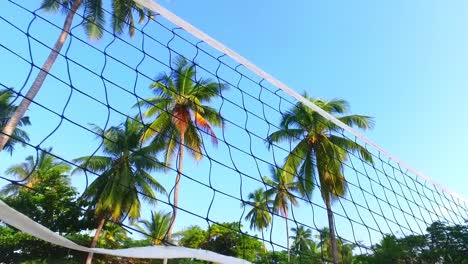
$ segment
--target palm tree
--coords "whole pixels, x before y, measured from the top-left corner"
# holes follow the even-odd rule
[[[181,56],[175,62],[173,70],[170,75],[164,73],[159,76],[158,80],[151,85],[156,97],[141,101],[137,105],[138,107],[143,106],[148,108],[143,115],[147,118],[155,118],[142,136],[143,142],[154,138],[154,142],[166,142],[165,161],[167,167],[170,161],[178,150],[178,159],[177,174],[174,189],[173,212],[170,226],[168,232],[168,240],[171,240],[172,232],[177,214],[180,179],[183,171],[184,147],[199,161],[202,157],[202,150],[203,142],[199,130],[205,132],[210,135],[213,144],[217,145],[217,138],[211,126],[223,127],[223,121],[221,115],[213,108],[206,104],[215,99],[226,86],[218,82],[214,82],[209,79],[203,79],[195,80],[195,76],[196,72],[194,64],[190,63]]]
[[[0,90],[0,130],[3,131],[3,129],[6,125],[16,110],[18,106],[13,105],[14,94],[12,90],[6,89],[2,89],[4,90]],[[3,148],[11,154],[13,153],[15,143],[20,142],[28,142],[29,138],[26,132],[19,127],[30,125],[29,117],[24,116],[19,120],[18,125],[11,135],[11,139],[7,140]],[[4,134],[0,134],[0,136]]]
[[[293,239],[293,243],[292,247],[293,251],[298,252],[302,252],[311,251],[315,252],[316,248],[316,245],[312,239],[312,233],[311,229],[307,228],[306,228],[302,225],[301,225],[296,228],[292,228],[291,230],[294,234],[294,235],[290,237]]]
[[[55,157],[49,154],[53,150],[49,148],[38,153],[37,159],[33,156],[28,156],[24,162],[7,168],[6,173],[8,175],[14,176],[17,180],[28,187],[32,187],[47,175],[54,175],[57,177],[62,177],[67,182],[69,182],[69,178],[67,174],[71,168],[68,164],[59,160]],[[21,188],[21,185],[10,183],[3,187],[0,193],[3,196],[16,196]]]
[[[155,212],[151,212],[151,220],[141,220],[137,222],[143,226],[135,224],[138,229],[143,233],[147,234],[151,239],[151,245],[162,245],[167,234],[169,227],[171,219],[171,213]]]
[[[56,13],[60,8],[66,15],[65,21],[60,34],[54,46],[30,88],[18,107],[15,110],[8,122],[3,128],[3,132],[0,136],[0,150],[4,149],[6,144],[18,125],[21,121],[30,105],[41,88],[46,78],[57,58],[63,46],[69,35],[74,17],[80,7],[84,7],[84,16],[85,20],[83,24],[87,35],[91,39],[100,39],[103,35],[103,31],[106,19],[102,4],[103,0],[42,0],[42,8],[47,11]],[[151,13],[132,0],[112,0],[112,15],[110,16],[114,32],[120,34],[128,27],[130,37],[134,35],[135,28],[134,11],[138,14],[140,24],[144,20],[147,12],[150,17]]]
[[[268,196],[274,196],[273,201],[273,211],[280,214],[285,219],[286,231],[287,245],[288,259],[288,263],[290,260],[290,252],[289,229],[288,222],[289,206],[297,206],[298,202],[293,192],[299,191],[298,183],[294,181],[294,178],[289,175],[284,173],[279,169],[275,168],[271,168],[272,179],[264,177],[263,176],[263,180],[270,188],[266,191]]]
[[[99,238],[97,243],[100,247],[109,248],[117,248],[121,247],[122,243],[127,239],[127,231],[121,226],[113,223],[107,222]]]
[[[271,195],[260,188],[251,193],[250,192],[248,196],[249,202],[245,202],[253,207],[248,213],[245,218],[245,220],[250,221],[250,229],[261,231],[262,237],[262,241],[265,252],[266,250],[264,236],[264,231],[270,224],[272,220],[272,215],[271,217],[270,209],[272,205]]]
[[[364,147],[352,140],[341,136],[341,128],[315,111],[299,102],[289,111],[283,117],[280,124],[280,129],[268,136],[267,140],[270,146],[275,142],[280,142],[285,140],[298,143],[285,159],[284,172],[298,178],[301,195],[308,196],[312,193],[314,177],[317,171],[319,180],[321,193],[326,206],[330,231],[333,256],[334,263],[338,263],[338,254],[333,216],[331,205],[333,201],[346,194],[347,186],[343,171],[343,164],[346,160],[349,152],[357,152],[366,161],[372,164],[372,156]],[[327,101],[309,98],[305,93],[304,97],[330,114],[339,115],[345,114],[349,108],[348,103],[343,100],[335,100]],[[360,115],[345,115],[337,118],[348,126],[356,126],[362,129],[372,128],[373,123],[371,117]]]
[[[355,247],[355,244],[346,243],[346,242],[340,239],[336,239],[336,246],[338,253],[339,251],[338,259],[338,263],[343,264],[351,264],[353,260],[353,256],[352,251]],[[330,234],[330,229],[325,227],[319,230],[319,235],[315,236],[319,239],[318,247],[319,246],[322,252],[326,254],[327,259],[333,258],[331,232]]]
[[[318,245],[322,254],[322,258],[324,253],[326,254],[326,258],[328,259],[333,258],[332,247],[332,245],[330,233],[330,229],[326,227],[325,227],[320,230],[318,230],[319,234],[315,236],[319,241]],[[337,241],[337,249],[341,243]],[[342,240],[337,240],[340,241]]]
[[[105,131],[97,126],[93,127],[95,132],[103,137],[102,152],[106,155],[100,156],[96,155],[77,158],[73,161],[80,167],[76,170],[90,171],[99,175],[88,187],[83,194],[83,199],[89,201],[94,207],[96,218],[100,221],[91,244],[91,248],[95,246],[106,220],[110,219],[114,221],[119,221],[126,215],[130,221],[134,221],[140,217],[141,204],[140,197],[150,203],[155,203],[156,192],[165,193],[164,187],[148,173],[163,166],[153,157],[160,150],[160,146],[153,145],[142,147],[140,139],[143,134],[143,127],[139,122],[127,119],[122,125],[110,128]],[[91,263],[93,253],[89,253],[86,263]]]

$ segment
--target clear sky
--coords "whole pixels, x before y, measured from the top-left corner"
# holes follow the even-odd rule
[[[468,39],[468,3],[464,1],[355,1],[351,2],[298,0],[289,2],[260,0],[256,1],[187,1],[174,0],[160,2],[167,8],[250,60],[297,91],[325,99],[342,98],[349,101],[353,113],[367,114],[375,117],[376,127],[365,135],[435,180],[466,197],[468,193],[464,167],[464,150],[468,148],[464,135],[468,123],[466,97],[468,83],[465,72],[468,68],[468,54],[466,50]],[[91,135],[65,122],[42,146],[54,146],[54,151],[68,159],[93,153],[99,143]],[[0,5],[0,29],[10,35],[0,40],[1,44],[28,58],[27,39],[4,21],[9,20],[22,29],[26,29],[33,16],[4,0]],[[72,84],[99,99],[105,100],[104,88],[108,89],[110,104],[125,113],[136,100],[108,84],[105,88],[99,79],[72,65]],[[188,159],[186,169],[188,174],[208,183],[208,175],[212,175],[213,185],[237,197],[240,184],[235,173],[205,160],[198,164]],[[75,92],[64,115],[86,126],[89,122],[104,126],[107,119],[107,109]],[[0,81],[3,85],[20,89],[29,69],[29,64],[21,61],[4,48],[0,48]],[[59,123],[60,119],[35,106],[30,111],[33,125],[30,129],[33,144],[39,144]],[[49,77],[37,100],[61,113],[71,89]],[[196,187],[186,179],[183,183],[181,203],[189,208],[200,208],[200,214],[205,215],[213,194],[208,188]],[[69,56],[97,72],[101,72],[104,61],[101,54],[74,40],[69,51]],[[222,198],[217,194],[210,217],[218,221],[238,220],[241,211],[239,202]],[[108,61],[102,75],[131,90],[135,83],[135,72]],[[116,40],[106,51],[136,68],[140,55]],[[51,45],[59,33],[38,18],[30,27],[33,35]],[[249,151],[245,136],[233,126],[227,126],[227,141]],[[0,171],[33,153],[31,149],[19,150],[11,157],[1,153]],[[253,164],[238,153],[233,155],[237,166],[256,177],[267,172],[265,165],[259,174]],[[42,64],[47,51],[33,42],[33,57],[37,64]],[[146,62],[140,67],[151,78],[165,68]],[[65,80],[68,78],[65,61],[59,58],[53,72]],[[234,107],[226,104],[223,110],[225,117],[244,122]],[[141,77],[135,87],[144,98],[150,95],[147,88],[149,80]],[[182,228],[194,223],[199,224],[200,220],[183,214],[177,226]],[[146,52],[165,61],[164,50],[153,47],[150,40]],[[95,46],[102,49],[113,40],[107,35],[103,40],[91,42]],[[110,113],[110,124],[114,125],[123,120],[121,115]],[[63,15],[45,16],[58,25],[62,25]],[[229,150],[221,144],[217,150],[210,149],[216,157]],[[84,187],[83,177],[75,176],[74,183],[79,189]],[[317,227],[325,226],[325,214],[320,210]],[[154,35],[168,41],[171,36],[161,30]],[[173,178],[161,176],[160,180],[168,186],[173,182]],[[263,146],[256,149],[258,155],[270,155]],[[247,181],[244,185],[243,196],[254,186]],[[38,1],[26,3],[30,9],[40,5]],[[248,124],[266,135],[266,128]],[[135,45],[141,45],[141,35],[134,38]],[[82,28],[76,28],[74,34],[83,36]],[[281,228],[275,235],[274,240],[283,235]],[[232,98],[237,101],[241,95],[232,93]],[[182,43],[174,43],[178,48],[185,49]],[[229,163],[229,157],[222,157],[223,162]],[[238,77],[227,74],[234,82]],[[259,111],[258,107],[252,105],[252,111]],[[194,57],[193,49],[186,53]]]
[[[368,114],[375,117],[376,127],[366,135],[391,152],[423,172],[430,177],[467,197],[468,193],[464,163],[468,144],[464,137],[468,122],[468,105],[465,100],[468,95],[468,81],[466,72],[468,68],[468,15],[468,3],[464,1],[345,1],[225,1],[173,1],[160,2],[180,16],[219,40],[298,91],[306,91],[311,95],[326,98],[342,97],[350,102],[353,112]]]

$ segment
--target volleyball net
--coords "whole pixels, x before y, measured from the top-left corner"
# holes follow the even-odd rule
[[[119,257],[169,259],[197,259],[227,263],[253,262],[258,263],[334,263],[331,237],[335,234],[339,263],[352,263],[359,256],[371,256],[384,237],[424,236],[434,223],[443,223],[448,226],[463,226],[468,216],[466,200],[428,178],[362,135],[358,127],[371,127],[373,121],[346,111],[346,102],[314,99],[313,89],[306,95],[291,89],[244,58],[162,7],[149,0],[136,0],[137,5],[151,10],[134,29],[133,37],[117,33],[107,26],[102,28],[103,36],[99,41],[89,40],[82,27],[90,19],[85,16],[87,5],[77,12],[67,40],[46,80],[27,113],[32,125],[21,127],[30,137],[15,136],[10,142],[16,142],[12,155],[5,150],[0,155],[1,184],[15,191],[3,194],[0,215],[3,222],[39,238],[69,249]],[[117,217],[110,213],[105,216],[106,222],[123,229],[127,240],[153,241],[138,248],[132,243],[101,244],[112,249],[89,249],[89,242],[63,238],[71,232],[54,232],[55,225],[27,214],[17,201],[23,191],[47,197],[47,188],[41,188],[39,183],[47,172],[39,171],[44,156],[52,157],[53,163],[68,167],[61,175],[77,193],[66,205],[77,210],[76,222],[93,218],[92,223],[76,233],[89,232],[90,238],[98,224],[99,212],[95,199],[82,199],[99,196],[91,188],[99,189],[96,183],[115,180],[122,195],[136,197],[139,207],[120,203],[122,213]],[[0,96],[9,94],[8,107],[16,106],[23,99],[61,31],[64,15],[46,13],[34,2],[8,0],[1,3],[0,26],[3,36],[0,40],[0,55],[3,61],[0,73]],[[135,158],[129,167],[134,177],[143,167],[158,184],[149,184],[154,190],[136,187],[137,181],[118,182],[115,175],[90,164],[90,160],[102,157],[117,160],[121,153]],[[143,220],[155,220],[156,212],[164,212],[168,217],[153,229],[145,229]],[[29,161],[32,165],[22,174],[10,168]],[[104,17],[111,17],[111,6],[103,6]],[[115,135],[120,132],[136,134],[122,139]],[[199,234],[199,243],[190,243],[194,233]],[[6,114],[0,123],[3,127],[9,119]],[[150,139],[141,141],[140,131]],[[141,148],[152,154],[142,156]],[[327,210],[326,197],[330,197],[330,206]],[[113,227],[105,224],[103,232]],[[177,191],[178,205],[173,203]],[[182,161],[180,150],[186,151]]]

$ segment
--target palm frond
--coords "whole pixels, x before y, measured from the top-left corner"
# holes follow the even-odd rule
[[[177,89],[176,85],[171,77],[172,76],[166,75],[168,74],[164,74],[160,76],[159,75],[158,81],[155,82],[150,85],[150,88],[152,88],[155,95],[161,98],[169,99],[178,97],[178,93],[176,93],[176,89]]]
[[[329,139],[333,144],[342,149],[347,151],[359,153],[362,158],[366,161],[372,164],[373,162],[372,154],[364,147],[356,142],[352,140],[346,138],[333,135],[332,134],[329,138]]]
[[[56,0],[42,0],[41,9],[43,9],[49,12],[56,12],[61,9],[61,5],[60,1]]]
[[[305,132],[303,129],[292,129],[286,128],[288,129],[283,129],[276,131],[272,133],[267,137],[266,142],[267,142],[269,147],[271,147],[273,143],[280,143],[286,141],[290,142],[296,140],[301,139],[302,135],[303,137]]]
[[[157,117],[145,131],[142,136],[141,140],[144,142],[147,141],[152,138],[158,133],[166,134],[165,133],[165,131],[172,130],[170,131],[174,130],[174,126],[171,121],[171,115],[168,113],[164,112]]]
[[[355,126],[361,129],[372,129],[374,125],[374,122],[372,118],[368,116],[358,115],[347,115],[349,116],[345,116],[338,118],[339,120],[349,126],[353,127]]]
[[[103,30],[105,25],[105,17],[103,8],[102,4],[102,0],[94,0],[90,1],[84,1],[85,11],[84,15],[85,21],[84,19],[83,26],[85,27],[85,31],[87,35],[90,39],[98,39],[102,38],[103,34]]]
[[[347,101],[340,99],[335,99],[328,101],[317,99],[308,98],[311,102],[318,106],[325,111],[331,114],[341,114],[347,112],[349,108],[349,105]]]
[[[202,144],[202,140],[199,133],[196,128],[193,122],[189,122],[187,128],[187,130],[185,136],[185,141],[184,143],[188,151],[193,155],[196,160],[201,160],[202,156],[202,148],[201,150]]]
[[[194,113],[195,126],[202,131],[210,135],[211,139],[213,145],[217,145],[218,143],[217,137],[213,130],[212,129],[209,123],[202,115],[197,112]]]
[[[212,81],[214,80],[208,79],[202,79],[198,81],[197,81],[190,94],[198,98],[202,102],[209,102],[214,98],[221,95],[221,91],[226,90],[228,86],[222,83]]]
[[[73,162],[80,166],[73,170],[72,174],[73,174],[79,171],[88,170],[92,171],[96,173],[100,173],[108,169],[112,164],[112,159],[111,157],[103,156],[85,156],[79,158],[73,159]]]
[[[308,197],[310,199],[314,186],[314,179],[315,173],[314,166],[315,166],[313,158],[313,149],[309,148],[307,153],[306,154],[298,173],[297,178],[298,176],[298,186],[300,194],[304,197]]]
[[[224,120],[220,112],[215,109],[214,108],[207,105],[201,105],[202,111],[203,109],[202,113],[203,117],[213,126],[217,127],[224,128]]]
[[[302,163],[307,157],[310,152],[310,146],[307,139],[308,138],[301,140],[287,156],[283,167],[283,174],[288,177],[291,178],[295,177],[298,173],[297,171],[299,167]]]

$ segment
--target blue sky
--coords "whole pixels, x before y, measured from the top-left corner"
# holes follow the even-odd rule
[[[340,97],[349,101],[354,112],[366,113],[375,117],[377,127],[366,135],[388,150],[422,171],[429,176],[463,195],[468,196],[464,181],[465,169],[462,165],[465,158],[464,152],[468,143],[463,139],[468,119],[465,99],[468,93],[466,74],[468,33],[466,29],[468,8],[465,1],[442,2],[438,1],[289,1],[287,5],[281,1],[233,1],[214,4],[210,1],[172,1],[162,3],[182,17],[235,50],[298,91],[305,91],[315,96],[326,98]]]
[[[435,180],[468,198],[464,173],[464,151],[468,145],[463,135],[466,129],[468,105],[464,103],[468,92],[465,72],[468,66],[467,42],[468,4],[462,0],[445,3],[438,1],[356,1],[346,3],[335,1],[290,1],[286,5],[281,1],[228,1],[161,1],[167,8],[236,51],[299,92],[307,91],[309,95],[326,99],[343,98],[349,101],[353,113],[367,114],[375,117],[376,127],[365,135]],[[36,100],[60,113],[66,105],[65,116],[85,126],[92,122],[104,127],[107,119],[107,108],[75,92],[69,104],[65,103],[70,91],[69,87],[49,77]],[[107,35],[102,40],[90,42],[101,51],[112,42],[106,52],[132,66],[130,70],[108,58],[102,75],[123,87],[134,90],[143,97],[151,96],[148,90],[149,79],[141,75],[136,82],[134,69],[138,65],[141,54]],[[210,176],[214,187],[237,197],[242,186],[242,195],[259,186],[238,174],[206,159],[198,164],[187,158],[186,165],[187,174],[208,184]],[[92,135],[64,121],[54,134],[43,143],[44,147],[53,146],[56,153],[67,159],[91,154],[100,144]],[[104,88],[108,89],[109,103],[120,111],[135,113],[130,108],[135,102],[135,98],[108,83],[104,86],[101,79],[71,64],[70,68],[73,85],[100,100],[105,100]],[[29,66],[0,46],[0,58],[8,63],[0,63],[0,81],[3,85],[19,89],[28,73]],[[185,179],[182,183],[181,204],[205,216],[213,191]],[[206,147],[212,156],[229,165],[231,156],[240,170],[256,178],[267,173],[267,166],[260,164],[260,173],[252,159],[234,150],[228,157],[229,148],[224,143],[216,149]],[[38,144],[59,124],[60,118],[34,105],[30,111],[33,124],[30,129],[33,144]],[[226,141],[256,155],[271,160],[271,155],[260,140],[247,140],[248,134],[232,125],[228,125],[224,134]],[[217,221],[238,220],[242,212],[239,202],[217,193],[209,217]],[[68,55],[99,74],[104,64],[103,55],[73,39]],[[218,101],[213,104],[221,108],[225,117],[262,135],[267,135],[268,126],[251,116],[248,122],[234,105]],[[0,19],[0,29],[10,35],[0,40],[1,44],[28,58],[27,38]],[[0,4],[1,16],[24,30],[33,17],[5,0]],[[59,32],[37,18],[31,27],[31,34],[50,45],[54,42]],[[18,162],[34,152],[29,148],[17,150],[12,158],[1,153],[0,172],[10,164]],[[261,105],[234,89],[226,96],[240,105],[244,99],[251,111],[261,113]],[[167,50],[147,39],[145,43],[145,53],[167,62]],[[150,60],[145,60],[139,68],[150,79],[166,68]],[[195,56],[195,49],[182,41],[175,39],[170,46],[190,57]],[[68,83],[65,60],[59,58],[52,72]],[[146,30],[159,39],[169,42],[171,34],[150,24]],[[41,65],[48,51],[32,42],[34,62]],[[198,218],[182,213],[177,228],[204,222]],[[216,71],[217,63],[202,54],[196,59],[210,71]],[[223,67],[218,74],[236,85],[240,77]],[[318,210],[312,218],[317,228],[326,225],[324,211]],[[239,83],[244,92],[255,94],[257,87],[243,78]],[[283,223],[275,224],[272,240],[282,243]],[[310,219],[310,207],[305,209],[297,209],[297,217],[305,220]],[[38,12],[60,26],[64,17]],[[110,125],[116,125],[124,117],[110,111]],[[158,174],[157,178],[168,187],[173,181],[173,177]],[[74,183],[79,189],[84,187],[83,177],[73,176]],[[273,105],[279,105],[273,97],[264,94],[262,98]],[[141,37],[138,33],[130,42],[141,47]],[[83,30],[79,27],[73,30],[75,35],[83,37]],[[343,236],[353,240],[351,231],[345,230]],[[319,205],[320,198],[317,192],[313,200]],[[39,2],[27,4],[29,8],[37,7]],[[270,116],[273,123],[275,118],[273,111]],[[378,200],[370,205],[377,208]],[[355,240],[369,240],[361,237]]]

